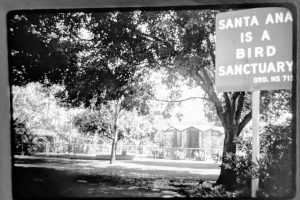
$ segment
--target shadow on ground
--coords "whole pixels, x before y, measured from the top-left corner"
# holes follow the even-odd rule
[[[29,168],[17,167],[14,169],[13,184],[13,189],[14,199],[21,199],[62,198],[105,197],[159,197],[163,196],[160,191],[151,191],[151,184],[154,180],[153,179],[145,180],[126,179],[118,177],[103,175],[87,175],[72,171],[66,171],[43,168]]]
[[[67,198],[94,197],[184,197],[188,196],[187,188],[195,187],[199,186],[199,181],[206,180],[214,181],[218,174],[197,174],[203,170],[202,173],[211,170],[217,170],[217,164],[206,164],[194,162],[185,162],[179,163],[161,160],[149,160],[119,161],[114,165],[109,165],[109,161],[60,159],[44,159],[29,157],[15,159],[15,166],[13,169],[13,190],[15,199]],[[194,174],[189,172],[194,170]]]

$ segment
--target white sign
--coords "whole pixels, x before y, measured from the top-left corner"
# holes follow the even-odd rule
[[[256,8],[223,13],[218,14],[216,18],[216,88],[218,92],[225,91],[247,91],[262,90],[287,89],[291,89],[293,64],[292,55],[292,28],[293,18],[291,13],[287,8],[270,7],[266,8]]]

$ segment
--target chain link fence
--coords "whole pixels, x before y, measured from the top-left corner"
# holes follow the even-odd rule
[[[203,161],[208,160],[214,160],[219,161],[222,157],[222,149],[212,148],[186,148],[182,147],[162,146],[138,145],[130,145],[118,144],[116,154],[119,155],[132,155],[150,158],[163,159],[181,160],[190,159]],[[87,144],[85,143],[81,144],[57,143],[50,148],[48,143],[43,153],[47,154],[51,154],[55,153],[60,154],[70,153],[77,154],[106,155],[110,155],[111,151],[111,144]]]

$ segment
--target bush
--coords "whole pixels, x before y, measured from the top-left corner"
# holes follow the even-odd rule
[[[218,185],[214,186],[214,185],[208,182],[203,182],[200,186],[191,191],[189,191],[189,196],[192,197],[211,198],[231,198],[236,197],[236,193],[226,191],[224,187],[220,185]]]
[[[291,128],[290,123],[283,125],[273,125],[271,124],[265,127],[260,137],[260,158],[257,166],[254,168],[251,162],[251,137],[247,140],[237,140],[237,154],[235,155],[228,154],[225,158],[224,167],[233,169],[237,175],[237,182],[236,189],[240,191],[240,196],[249,196],[250,194],[251,178],[258,177],[260,179],[258,195],[259,197],[274,198],[286,198],[292,195],[294,186],[293,181],[294,174],[293,173],[293,158],[292,149]]]
[[[230,153],[224,156],[224,159],[222,164],[225,169],[231,169],[236,176],[236,181],[232,187],[235,190],[241,195],[239,196],[249,196],[251,191],[250,192],[251,182],[251,178],[254,174],[252,170],[253,169],[251,165],[251,155],[238,155],[240,154],[235,155]]]
[[[291,126],[289,122],[286,126],[274,125],[270,125],[266,127],[263,135],[262,136],[261,149],[261,153],[262,157],[259,162],[259,166],[260,186],[261,190],[259,193],[260,196],[265,197],[273,197],[280,198],[284,197],[286,198],[292,195],[293,189],[295,185],[293,184],[294,180],[293,167],[293,148],[291,134]]]
[[[28,134],[24,134],[23,136],[21,135],[15,135],[15,151],[14,153],[18,154],[31,155],[35,154],[37,152],[42,152],[45,150],[47,141],[46,140],[44,137],[40,137]]]
[[[183,160],[185,157],[185,152],[182,150],[176,149],[174,155],[174,159],[177,160]]]
[[[152,154],[153,158],[163,159],[167,156],[165,155],[166,153],[161,150],[155,150],[151,152],[153,153]]]
[[[194,150],[193,155],[196,160],[203,161],[205,160],[205,153],[203,151],[199,150],[200,151],[195,151]]]
[[[13,120],[14,126],[14,154],[18,154],[31,155],[35,154],[37,152],[43,152],[46,150],[46,146],[48,142],[47,136],[39,136],[33,133],[30,129],[26,128],[26,120],[21,120],[17,118]]]

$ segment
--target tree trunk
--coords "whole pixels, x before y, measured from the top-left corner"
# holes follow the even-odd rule
[[[227,168],[225,166],[228,162],[226,158],[228,154],[231,154],[235,159],[236,151],[236,142],[235,140],[238,134],[238,131],[237,126],[231,125],[233,126],[229,126],[225,127],[225,135],[223,151],[222,160],[221,170],[220,175],[216,183],[217,185],[222,184],[229,191],[234,189],[236,185],[236,181],[237,175],[236,177],[236,172],[233,171],[233,169]]]
[[[114,162],[116,161],[116,157],[117,143],[118,141],[117,138],[118,140],[117,135],[117,130],[114,134],[114,136],[112,144],[111,153],[110,164],[114,164]]]
[[[118,138],[118,118],[121,111],[121,102],[122,100],[118,99],[120,100],[116,100],[115,105],[114,117],[113,128],[113,139],[111,151],[111,155],[110,164],[113,164],[116,160],[116,154]]]

